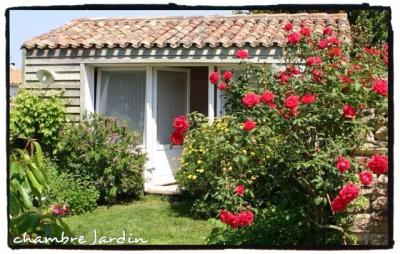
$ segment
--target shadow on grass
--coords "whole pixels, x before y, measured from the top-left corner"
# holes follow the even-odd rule
[[[166,196],[162,197],[170,203],[169,209],[170,213],[171,216],[180,217],[188,217],[192,219],[199,220],[206,220],[204,219],[206,218],[195,215],[191,209],[194,200],[189,197],[182,194],[180,195]]]

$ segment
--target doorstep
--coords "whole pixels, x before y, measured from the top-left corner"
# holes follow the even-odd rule
[[[155,185],[145,184],[144,192],[148,194],[152,194],[169,195],[176,195],[180,194],[180,191],[178,190],[178,186],[175,182],[174,184],[166,185]]]

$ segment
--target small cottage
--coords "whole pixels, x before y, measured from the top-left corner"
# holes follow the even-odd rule
[[[298,31],[302,26],[309,27],[313,32],[322,34],[325,27],[332,27],[341,41],[350,41],[350,27],[346,14],[304,13],[302,14],[273,14],[185,17],[83,18],[73,20],[69,23],[27,41],[22,45],[23,57],[23,83],[26,88],[37,90],[47,89],[49,94],[65,89],[64,98],[71,121],[79,121],[84,112],[98,112],[124,120],[130,128],[139,132],[143,146],[149,157],[148,167],[155,170],[146,173],[149,180],[145,187],[170,184],[174,182],[174,174],[179,165],[180,147],[170,148],[170,134],[172,130],[172,120],[179,115],[194,111],[204,113],[211,120],[223,114],[223,97],[213,84],[209,83],[208,78],[210,72],[227,70],[240,71],[239,60],[234,56],[237,49],[248,49],[251,61],[258,63],[265,63],[280,67],[282,48],[286,42],[287,31],[283,27],[288,22],[292,22],[294,31]]]

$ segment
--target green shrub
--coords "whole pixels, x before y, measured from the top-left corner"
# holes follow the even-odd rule
[[[25,145],[24,141],[27,139],[35,139],[43,146],[43,150],[51,153],[59,139],[59,132],[66,122],[66,109],[61,100],[55,96],[44,98],[30,91],[22,90],[17,95],[11,102],[10,121],[10,144],[15,147],[23,148]]]
[[[84,116],[82,120],[79,124],[71,126],[62,131],[61,136],[62,138],[57,148],[56,155],[60,172],[66,172],[82,179],[88,179],[93,182],[100,195],[100,202],[112,202],[119,198],[130,196],[138,196],[143,191],[143,173],[146,156],[138,146],[138,135],[127,128],[127,126],[114,119],[108,118],[100,114],[90,114]]]
[[[67,173],[58,173],[56,169],[55,164],[51,163],[47,163],[47,167],[49,170],[49,188],[47,196],[47,203],[50,207],[53,204],[60,204],[65,205],[68,207],[71,214],[80,214],[93,211],[97,206],[97,202],[99,198],[99,193],[96,188],[93,182],[89,179],[85,178],[81,175],[77,176]]]
[[[194,213],[201,215],[215,215],[227,201],[226,196],[219,194],[220,190],[229,185],[229,189],[234,189],[236,184],[243,184],[247,186],[253,186],[256,191],[259,184],[263,185],[264,181],[272,181],[271,175],[272,173],[269,169],[274,161],[272,157],[277,150],[281,143],[285,141],[284,137],[277,135],[273,136],[270,128],[266,125],[256,129],[250,133],[243,131],[242,125],[238,119],[232,116],[226,116],[218,119],[211,123],[203,123],[197,128],[191,128],[185,139],[181,167],[177,174],[177,181],[181,189],[195,199],[192,209]],[[260,199],[264,196],[260,194]],[[265,190],[265,187],[259,190]]]
[[[48,189],[48,174],[41,147],[37,142],[30,140],[26,140],[26,149],[12,149],[10,159],[10,173],[9,177],[10,183],[9,188],[9,199],[8,199],[10,218],[9,229],[9,234],[12,239],[25,235],[23,234],[46,237],[61,237],[62,231],[67,236],[72,236],[72,233],[60,217],[55,216],[47,208],[43,202],[46,198],[46,193]]]

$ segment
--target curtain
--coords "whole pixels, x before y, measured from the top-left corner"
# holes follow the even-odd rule
[[[99,111],[103,113],[107,116],[114,117],[125,122],[129,129],[137,131],[140,137],[140,140],[143,141],[145,114],[145,96],[146,72],[139,70],[130,70],[128,71],[101,71],[101,77]]]
[[[170,144],[170,135],[173,130],[172,124],[173,120],[176,116],[186,114],[187,110],[187,72],[168,71],[164,71],[160,70],[157,73],[157,138],[158,144]]]

